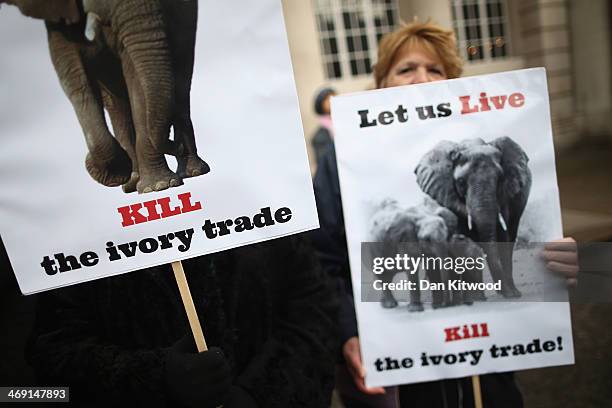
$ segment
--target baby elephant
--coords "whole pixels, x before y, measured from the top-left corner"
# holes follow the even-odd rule
[[[409,207],[403,207],[393,200],[385,200],[376,210],[372,218],[371,227],[371,236],[373,241],[381,243],[385,256],[395,256],[395,254],[406,254],[410,257],[415,258],[431,257],[444,258],[448,255],[448,231],[444,219],[421,206]],[[410,282],[415,282],[417,289],[410,291],[410,301],[409,310],[414,311],[422,311],[423,309],[418,288],[418,270],[408,274]],[[381,304],[384,308],[391,308],[396,307],[398,303],[391,291],[385,288],[382,293]],[[429,282],[441,282],[441,271],[435,267],[427,270]],[[379,276],[383,283],[391,283],[397,271],[393,270],[386,270]],[[444,304],[443,293],[436,291],[432,294],[434,307],[439,307]]]
[[[476,258],[482,256],[482,249],[468,238],[456,232],[457,223],[456,216],[449,210],[426,201],[421,205],[405,208],[393,200],[385,200],[377,209],[372,217],[371,230],[372,241],[381,242],[385,256],[395,256],[395,254],[406,254],[413,258],[421,258],[421,262],[428,262],[417,270],[408,272],[408,279],[412,284],[414,289],[410,291],[410,302],[408,307],[410,311],[423,311],[419,283],[419,274],[421,269],[425,269],[428,281],[432,283],[442,283],[446,285],[452,280],[461,279],[467,282],[482,282],[482,269],[466,271],[462,274],[457,274],[451,270],[444,269],[443,260],[471,257]],[[447,286],[445,290],[432,290],[432,308],[437,308],[466,303],[471,304],[475,300],[483,300],[483,293],[469,293],[459,290],[449,290]],[[384,288],[380,304],[385,308],[393,308],[398,304],[391,290]],[[383,283],[392,283],[397,270],[386,270],[379,276]]]
[[[450,256],[457,260],[461,259],[484,260],[485,253],[481,247],[469,238],[461,234],[454,233],[449,240],[449,250]],[[459,274],[456,267],[455,272],[449,271],[444,271],[443,280],[447,282],[459,279],[467,283],[481,283],[483,280],[483,273],[484,263],[479,265],[474,262],[471,269],[465,268],[464,272]],[[449,305],[471,304],[475,301],[485,301],[486,299],[483,290],[474,290],[449,289],[447,288]]]

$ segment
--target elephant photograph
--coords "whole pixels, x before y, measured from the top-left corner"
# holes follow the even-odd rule
[[[513,274],[513,252],[521,219],[529,197],[532,183],[532,175],[529,166],[529,158],[523,149],[511,137],[503,136],[487,142],[479,138],[467,139],[457,143],[443,140],[423,156],[414,171],[418,185],[423,192],[436,201],[439,205],[452,211],[458,219],[458,232],[480,244],[487,256],[487,262],[493,281],[501,281],[501,293],[506,298],[516,298],[521,296],[521,292],[517,289]],[[495,243],[510,243],[500,245]]]
[[[454,213],[426,197],[421,204],[408,207],[402,205],[393,199],[385,199],[376,208],[370,222],[370,239],[374,244],[368,247],[372,252],[366,255],[369,265],[375,256],[393,257],[397,254],[407,255],[414,258],[437,258],[441,260],[464,258],[469,257],[473,259],[484,256],[483,249],[469,238],[458,232],[458,219]],[[447,283],[452,279],[460,279],[467,282],[483,282],[482,269],[477,268],[458,274],[433,263],[432,267],[422,267],[413,273],[406,273],[408,281],[414,283],[415,289],[408,291],[408,311],[413,312],[425,311],[419,286],[419,279],[425,279],[433,283]],[[465,291],[447,289],[431,291],[430,300],[432,310],[465,304],[470,305],[475,301],[486,300],[483,290]],[[392,290],[385,289],[381,291],[380,303],[383,308],[390,309],[397,307],[398,302]],[[385,270],[378,277],[383,283],[391,283],[399,272],[395,270]]]
[[[182,185],[184,179],[203,175],[210,171],[209,165],[198,155],[191,116],[190,97],[193,72],[198,12],[198,0],[110,0],[106,1],[86,0],[0,0],[0,4],[5,3],[18,7],[23,15],[44,21],[46,28],[51,61],[63,90],[72,105],[81,126],[88,152],[85,159],[86,170],[96,182],[109,187],[121,186],[124,192],[148,193]],[[165,155],[176,157],[177,168],[171,171]]]

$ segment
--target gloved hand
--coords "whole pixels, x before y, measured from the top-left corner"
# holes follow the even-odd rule
[[[203,353],[196,353],[193,338],[186,336],[173,345],[168,351],[166,359],[165,381],[168,392],[176,402],[190,408],[215,408],[221,405],[226,398],[232,382],[230,368],[220,348],[213,347]]]

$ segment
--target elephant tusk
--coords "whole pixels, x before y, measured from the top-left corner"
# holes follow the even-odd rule
[[[472,229],[472,219],[471,214],[468,213],[468,228],[470,232]]]
[[[507,226],[502,214],[501,215],[501,211],[499,214],[498,212],[498,218],[501,225],[504,231],[507,231]]]
[[[94,41],[99,30],[101,18],[95,13],[91,12],[87,14],[87,18],[85,32],[85,37],[90,41]]]

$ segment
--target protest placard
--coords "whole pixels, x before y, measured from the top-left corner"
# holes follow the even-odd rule
[[[383,386],[574,363],[569,305],[563,279],[549,272],[539,255],[540,243],[563,237],[545,69],[533,69],[364,92],[333,98],[332,109],[341,190],[360,342],[368,386]]]
[[[28,294],[145,268],[316,228],[318,223],[281,6],[278,0],[252,2],[203,0],[197,1],[168,2],[169,8],[157,11],[154,5],[139,14],[145,35],[137,34],[138,25],[129,23],[130,10],[106,14],[105,9],[88,11],[95,3],[84,4],[87,20],[75,24],[69,9],[61,17],[36,13],[35,6],[21,11],[49,19],[49,45],[44,22],[22,16],[16,7],[4,6],[0,15],[0,47],[7,57],[1,61],[0,232],[22,292]],[[194,65],[191,43],[197,18]],[[189,93],[190,67],[195,67]],[[108,5],[122,7],[120,2]]]

